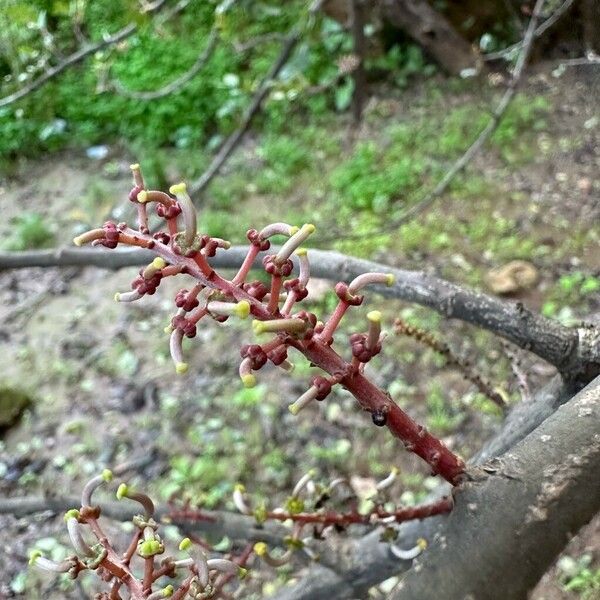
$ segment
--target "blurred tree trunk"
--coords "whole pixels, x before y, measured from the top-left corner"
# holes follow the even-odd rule
[[[581,9],[583,14],[583,40],[586,51],[591,51],[600,55],[600,0],[583,0]]]
[[[467,69],[479,68],[478,56],[469,43],[461,36],[444,16],[433,9],[426,0],[381,0],[382,15],[393,25],[401,29],[416,42],[445,70],[451,74],[457,75]]]
[[[366,98],[366,75],[364,65],[366,54],[366,41],[364,33],[365,17],[365,0],[352,0],[352,28],[354,44],[354,50],[358,63],[353,73],[354,89],[352,103],[352,110],[355,123],[360,123],[363,109]]]

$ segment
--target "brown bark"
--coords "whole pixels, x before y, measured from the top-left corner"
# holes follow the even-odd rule
[[[445,17],[436,11],[424,0],[382,0],[382,14],[391,24],[401,29],[417,43],[445,70],[450,74],[457,75],[467,69],[480,68],[478,56],[468,42],[459,34]]]
[[[556,367],[565,378],[579,385],[586,384],[600,373],[600,329],[594,326],[568,327],[528,310],[523,304],[504,301],[494,297],[444,280],[424,272],[405,270],[328,251],[310,250],[311,275],[336,281],[350,281],[360,274],[368,272],[391,272],[396,278],[393,287],[380,289],[381,294],[426,306],[450,319],[455,318],[483,328],[508,340],[520,347],[535,354]],[[60,248],[55,250],[16,252],[0,252],[0,270],[38,266],[94,266],[111,269],[147,264],[152,260],[153,254],[147,250],[121,251],[107,251],[92,249]],[[247,254],[247,247],[237,246],[210,259],[210,264],[215,268],[238,268]],[[258,254],[256,265],[263,258],[264,254]]]

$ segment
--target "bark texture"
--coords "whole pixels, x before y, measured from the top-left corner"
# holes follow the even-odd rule
[[[594,326],[566,327],[529,310],[521,303],[506,302],[495,297],[449,282],[423,271],[410,271],[329,251],[311,250],[309,256],[313,276],[339,281],[350,281],[361,273],[386,271],[394,274],[396,281],[392,287],[377,289],[381,294],[426,306],[450,319],[456,318],[480,327],[500,336],[533,353],[556,367],[567,380],[581,386],[589,382],[600,373],[600,329]],[[93,249],[63,248],[57,250],[18,252],[0,252],[0,270],[37,266],[95,266],[114,269],[150,263],[154,255],[148,251],[105,251]],[[210,259],[214,268],[239,268],[246,254],[247,247],[237,246]],[[264,254],[258,254],[256,265],[263,258]]]
[[[471,46],[454,28],[450,22],[441,14],[436,11],[424,0],[382,0],[382,14],[393,25],[401,29],[425,50],[429,54],[450,74],[459,75],[466,69],[472,69],[478,67],[478,58]]]
[[[600,376],[567,403],[561,407],[538,428],[502,457],[485,465],[473,472],[473,480],[456,491],[454,509],[436,536],[434,543],[406,576],[391,600],[444,598],[450,600],[469,598],[480,600],[517,600],[525,598],[567,542],[600,508],[600,479],[597,475],[600,465]]]

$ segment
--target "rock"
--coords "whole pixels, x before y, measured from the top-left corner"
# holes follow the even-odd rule
[[[22,413],[32,402],[32,398],[24,392],[15,388],[9,387],[0,387],[0,429],[5,429],[14,425]]]
[[[520,260],[514,260],[500,267],[495,268],[489,271],[485,277],[485,282],[492,292],[503,295],[507,294],[511,294],[531,288],[538,281],[538,271],[535,266],[526,261]]]

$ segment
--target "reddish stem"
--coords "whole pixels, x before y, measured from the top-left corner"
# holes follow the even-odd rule
[[[380,505],[370,514],[361,514],[355,511],[344,513],[333,511],[318,513],[302,513],[292,514],[288,512],[281,512],[275,511],[267,513],[267,519],[282,521],[290,520],[303,525],[314,524],[347,526],[353,524],[369,524],[373,514],[382,519],[394,517],[395,522],[399,523],[411,520],[422,519],[432,516],[450,512],[453,507],[453,500],[448,497],[444,497],[432,503],[414,507],[406,507],[393,511],[385,511]]]
[[[278,309],[279,303],[279,298],[282,285],[282,277],[279,275],[273,275],[272,277],[269,302],[267,306],[267,311],[272,314],[276,313]]]
[[[326,323],[322,331],[319,335],[320,340],[326,343],[331,339],[334,331],[335,331],[349,306],[348,302],[340,299],[334,311]]]
[[[464,479],[465,463],[440,441],[398,407],[386,393],[371,382],[361,373],[353,371],[347,363],[330,347],[318,341],[309,341],[295,344],[308,360],[331,375],[343,375],[340,379],[340,383],[353,394],[363,408],[372,413],[377,412],[385,415],[387,426],[392,433],[403,441],[407,449],[424,459],[431,467],[435,475],[439,474],[453,485],[457,485]]]
[[[232,281],[233,284],[238,285],[244,282],[260,250],[258,245],[252,245],[249,249],[247,254],[239,270],[235,276]]]

